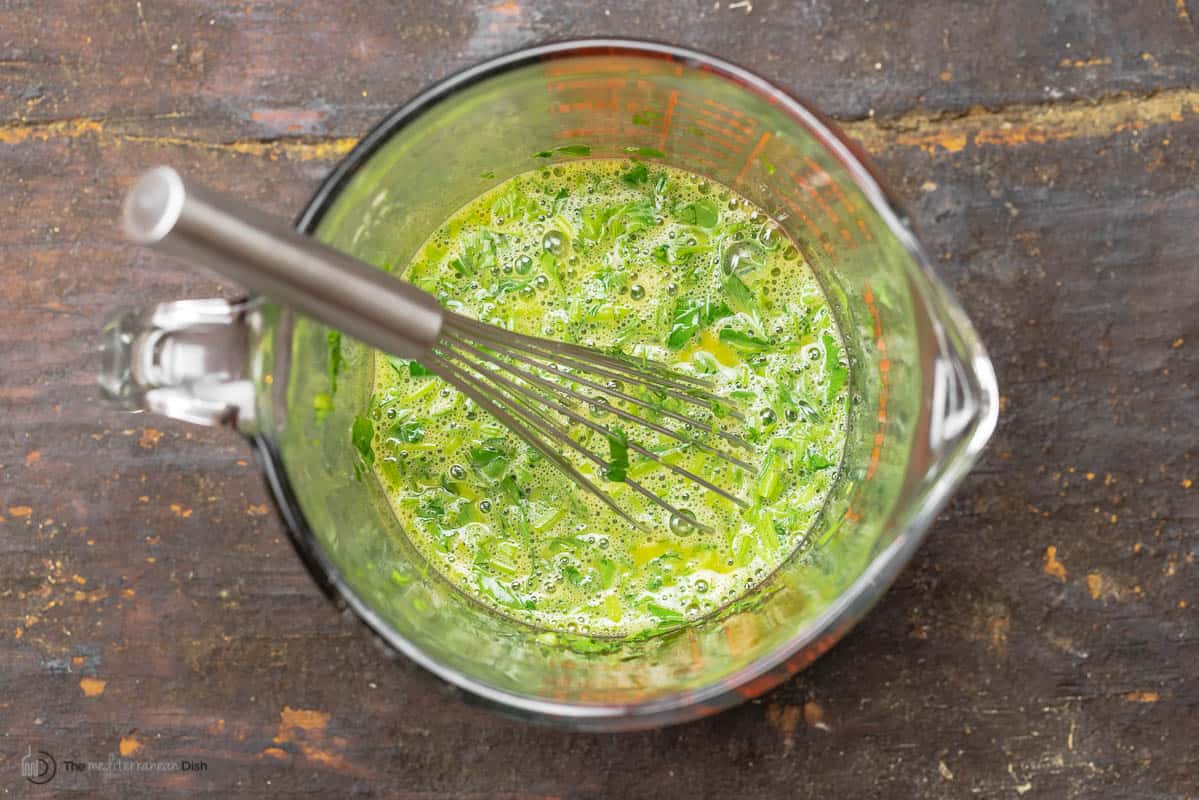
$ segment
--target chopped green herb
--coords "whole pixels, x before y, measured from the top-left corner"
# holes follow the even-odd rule
[[[668,349],[678,350],[685,346],[698,331],[718,320],[728,316],[733,312],[724,303],[714,303],[708,299],[679,298],[676,304],[671,326],[667,341]]]
[[[808,470],[813,471],[818,471],[833,467],[833,462],[829,460],[819,453],[812,449],[809,449],[805,458],[805,464]]]
[[[848,378],[848,369],[840,363],[840,349],[834,336],[826,332],[822,337],[825,353],[825,365],[828,378],[826,397],[831,401],[846,383]]]
[[[645,606],[646,611],[662,623],[675,624],[681,624],[686,622],[686,617],[681,613],[675,610],[657,604],[652,602],[647,602]]]
[[[743,352],[765,352],[771,348],[771,343],[763,339],[738,331],[728,328],[723,328],[719,334],[719,340]]]
[[[662,205],[663,199],[668,181],[668,174],[664,171],[659,174],[655,182],[653,190],[655,201],[655,205],[659,207]]]
[[[608,430],[607,438],[610,450],[610,457],[604,472],[605,478],[610,481],[621,482],[626,480],[629,463],[627,434],[622,428],[614,426]]]
[[[328,353],[327,366],[330,386],[329,395],[336,395],[337,380],[344,364],[344,360],[341,345],[342,332],[335,330],[329,330],[326,334]]]
[[[557,216],[560,212],[565,202],[569,197],[569,191],[564,187],[554,195],[551,212],[550,216]]]
[[[425,428],[422,422],[415,420],[411,420],[398,423],[394,428],[393,432],[396,438],[405,443],[416,443],[422,441],[425,437]]]
[[[472,276],[494,268],[497,264],[496,244],[490,232],[484,229],[479,229],[464,236],[464,244],[462,254],[450,262],[455,271],[462,276]]]
[[[314,395],[312,403],[317,421],[323,421],[333,409],[334,405],[332,397],[327,393],[322,392]]]
[[[387,362],[397,375],[407,375],[411,377],[420,377],[433,375],[433,373],[417,361],[413,360],[402,359],[388,355],[386,358]]]
[[[626,183],[633,186],[638,186],[646,184],[649,176],[648,169],[644,163],[637,163],[634,167],[622,175],[622,180]]]
[[[533,157],[540,158],[550,158],[555,155],[574,156],[588,156],[591,152],[591,147],[587,145],[564,145],[549,150],[545,150],[534,153]]]
[[[785,461],[776,450],[771,449],[764,460],[759,471],[758,481],[755,488],[755,495],[766,502],[770,502],[778,498],[783,489],[783,476],[786,466]]]
[[[703,198],[678,207],[674,211],[674,215],[683,223],[698,226],[709,229],[713,228],[718,224],[720,216],[719,211],[714,203],[710,199]]]
[[[561,276],[559,270],[557,257],[552,253],[544,250],[539,258],[539,264],[543,272],[553,280],[556,285],[561,285]]]
[[[490,575],[481,575],[477,578],[480,590],[501,605],[511,608],[527,608],[531,606],[528,602],[522,599],[512,590],[503,584],[497,577]]]
[[[491,215],[494,222],[528,221],[533,219],[542,212],[540,204],[521,189],[518,184],[514,183],[492,204]]]
[[[649,126],[655,121],[662,117],[660,112],[647,109],[633,114],[631,120],[633,124],[641,126]]]
[[[637,201],[608,206],[602,205],[592,205],[582,211],[582,224],[579,234],[580,241],[585,244],[598,244],[612,241],[624,235],[636,232],[655,223],[655,211],[652,203],[648,201]]]
[[[374,453],[372,447],[374,428],[372,420],[362,416],[356,416],[351,427],[351,441],[364,463],[368,465],[374,464]]]
[[[732,310],[745,315],[756,321],[760,318],[761,312],[757,298],[749,288],[737,275],[733,274],[724,281],[722,288]]]
[[[499,437],[493,437],[485,440],[478,446],[472,448],[470,452],[470,464],[474,471],[491,483],[499,482],[506,472],[511,461],[512,453],[506,440]]]
[[[650,147],[638,146],[628,146],[623,149],[627,153],[647,158],[665,158],[665,153],[658,149]]]

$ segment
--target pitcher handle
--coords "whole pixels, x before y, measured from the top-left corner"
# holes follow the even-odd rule
[[[98,381],[103,399],[111,405],[125,410],[150,411],[180,420],[207,426],[231,426],[244,430],[254,425],[256,412],[254,387],[248,363],[249,344],[254,332],[257,300],[192,299],[164,303],[147,310],[124,311],[112,318],[104,328],[100,339],[101,366]]]

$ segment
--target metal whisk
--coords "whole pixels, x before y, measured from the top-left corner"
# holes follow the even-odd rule
[[[550,460],[570,478],[632,524],[639,525],[606,490],[582,473],[565,454],[568,450],[606,470],[611,461],[576,441],[567,428],[580,425],[611,441],[618,438],[628,451],[655,461],[679,477],[742,507],[748,504],[733,491],[670,461],[619,428],[599,424],[586,411],[601,407],[634,430],[653,433],[710,454],[744,476],[756,470],[730,449],[752,450],[742,438],[721,428],[712,413],[697,415],[718,405],[731,420],[743,419],[732,402],[713,393],[708,382],[650,361],[606,354],[592,348],[519,334],[446,311],[431,294],[295,231],[287,225],[227,197],[186,181],[170,167],[157,167],[141,177],[126,196],[123,215],[125,233],[132,241],[191,261],[389,353],[421,363]],[[619,481],[669,513],[674,522],[703,527],[693,516],[626,475]],[[672,398],[678,411],[645,397]]]

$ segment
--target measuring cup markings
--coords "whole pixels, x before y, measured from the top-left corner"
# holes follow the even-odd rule
[[[808,229],[818,233],[819,229],[811,218],[795,199],[784,192],[777,186],[771,186],[768,183],[768,187],[775,198],[781,201],[797,215]],[[817,238],[825,250],[830,256],[834,254],[834,249],[828,237],[818,235]]]
[[[703,107],[686,104],[695,116],[696,123],[701,126],[717,132],[730,141],[738,145],[747,143],[752,135],[752,130],[747,132],[733,125],[731,121]]]
[[[747,114],[739,110],[732,108],[717,101],[711,98],[704,98],[704,103],[713,107],[718,108],[727,114],[736,117],[741,117],[750,120],[756,124],[756,120]]]
[[[562,139],[569,139],[585,137],[615,136],[620,134],[620,128],[590,128],[581,127],[562,129],[555,133],[555,138]]]
[[[866,473],[866,481],[872,480],[877,471],[885,439],[885,433],[887,426],[887,418],[886,409],[889,392],[890,368],[890,361],[887,357],[887,347],[881,317],[870,282],[864,282],[863,300],[873,320],[876,347],[881,357],[878,366],[880,381],[878,414],[879,430],[876,434]]]
[[[655,76],[666,75],[683,76],[683,65],[667,53],[658,56],[631,58],[623,57],[614,51],[600,48],[590,55],[603,56],[602,61],[585,58],[571,59],[548,56],[543,61],[543,70],[547,76],[590,74],[598,72],[608,72],[625,75],[632,74],[642,74]]]
[[[682,146],[690,154],[699,154],[706,157],[710,163],[718,164],[728,160],[729,156],[727,152],[711,149],[702,144],[697,141],[691,141]]]
[[[858,217],[854,220],[867,243],[873,242],[874,238],[870,231],[866,222],[863,218]]]
[[[825,214],[836,224],[841,224],[841,218],[832,207],[828,204],[820,193],[802,176],[798,173],[791,170],[785,162],[778,166],[797,184],[805,189],[812,198],[820,207]]]
[[[604,104],[594,100],[583,100],[570,103],[562,103],[552,109],[554,113],[567,113],[585,111],[613,111],[618,110],[618,106],[614,105]]]
[[[887,408],[890,389],[890,376],[891,362],[887,354],[888,350],[879,309],[870,282],[866,281],[863,285],[863,293],[862,298],[872,318],[874,339],[879,356],[877,367],[880,383],[877,398],[878,409],[876,417],[879,427],[875,434],[863,484],[874,479],[880,464],[888,426]],[[857,509],[857,502],[865,487],[860,483],[849,502],[842,518],[856,524],[862,519]]]
[[[704,138],[709,141],[733,154],[739,154],[742,148],[739,144],[723,135],[721,129],[714,125],[702,119],[693,116],[690,121],[691,125],[712,132],[705,134]]]
[[[754,147],[751,151],[736,179],[737,184],[743,182],[746,174],[751,168],[755,161],[761,153],[766,144],[770,141],[771,133],[766,130],[760,137]]]
[[[572,89],[582,91],[593,91],[603,89],[619,89],[625,87],[628,83],[627,79],[604,78],[589,79],[585,78],[577,78],[548,84],[546,88],[550,92],[559,92]]]
[[[804,161],[808,166],[812,175],[816,177],[818,183],[829,186],[847,212],[852,215],[857,213],[857,207],[843,190],[838,182],[831,178],[825,170],[813,159],[809,156],[804,156]]]
[[[678,99],[678,90],[672,90],[668,98],[666,108],[663,114],[663,122],[659,142],[659,147],[665,147],[671,128],[674,113]]]
[[[718,112],[704,106],[688,104],[693,109],[704,118],[709,119],[718,124],[731,136],[735,137],[744,142],[754,135],[758,121],[751,118],[747,124],[736,119],[723,115]]]
[[[839,184],[829,176],[827,172],[809,156],[804,156],[804,162],[809,168],[809,173],[813,178],[812,182],[819,188],[828,187],[846,213],[851,216],[857,213],[856,206]],[[854,217],[853,221],[867,243],[872,242],[873,238],[864,219],[860,217]],[[842,229],[843,236],[847,235],[849,231]]]

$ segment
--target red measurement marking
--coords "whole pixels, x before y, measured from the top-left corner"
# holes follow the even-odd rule
[[[701,153],[710,156],[720,162],[727,161],[730,154],[724,151],[718,150],[714,150],[696,142],[692,142],[686,146],[689,151]]]
[[[751,123],[756,124],[756,120],[752,117],[738,110],[718,102],[709,98],[704,99],[705,104],[718,108],[732,116],[737,117],[742,117],[751,121]]]
[[[601,136],[616,136],[620,131],[615,128],[586,128],[580,127],[576,128],[564,129],[555,133],[555,138],[565,139],[582,138]]]
[[[704,661],[701,644],[693,627],[689,631],[689,640],[691,655],[691,665],[697,672],[702,668]]]
[[[698,127],[703,128],[712,133],[705,133],[705,137],[710,139],[717,144],[733,153],[740,153],[741,149],[741,145],[730,131],[717,125],[700,118],[693,118],[693,124]]]
[[[799,174],[790,170],[784,163],[778,166],[794,181],[805,189],[821,208],[824,213],[835,223],[840,224],[841,220],[832,207],[827,203],[819,192],[813,187]]]
[[[873,238],[864,219],[859,217],[854,220],[866,242],[872,242]]]
[[[880,385],[878,403],[878,420],[880,427],[874,438],[874,442],[866,475],[866,480],[871,480],[877,472],[885,439],[885,433],[887,426],[887,404],[888,400],[891,363],[887,355],[887,348],[880,315],[870,283],[866,283],[864,287],[863,299],[873,320],[876,346],[880,356],[879,367]]]
[[[577,51],[566,57],[554,57],[544,61],[544,71],[547,76],[562,76],[578,74],[613,73],[624,75],[635,73],[651,75],[672,74],[677,76],[682,74],[682,66],[668,56],[656,57],[651,54],[639,54],[635,56],[620,56],[618,52],[607,47],[593,50]],[[593,57],[580,57],[588,55]]]
[[[726,136],[740,143],[746,143],[753,134],[753,129],[747,130],[734,121],[710,110],[699,106],[692,105],[688,106],[698,113],[702,119]]]
[[[572,103],[561,103],[551,109],[555,113],[568,113],[582,111],[606,111],[617,110],[618,106],[611,105],[607,102],[598,102],[594,100],[582,100]]]
[[[663,124],[660,136],[660,148],[665,148],[669,133],[673,115],[678,97],[678,90],[673,90],[669,96],[663,120]]]
[[[748,138],[753,136],[756,130],[756,121],[751,119],[748,124],[741,121],[735,118],[725,116],[708,108],[699,108],[700,113],[721,123],[738,132]]]
[[[857,212],[855,204],[844,192],[839,183],[833,180],[823,168],[811,157],[805,157],[804,161],[808,166],[815,180],[822,185],[828,185],[848,214],[852,215]]]
[[[737,183],[741,183],[766,144],[771,139],[771,133],[768,131],[762,134],[751,151],[742,168],[735,179]]]
[[[715,173],[719,174],[722,166],[716,161],[697,154],[689,147],[684,156],[696,165],[711,170]]]
[[[547,84],[547,89],[552,92],[562,92],[573,90],[584,92],[625,87],[629,81],[624,79],[606,78],[599,78],[595,79],[575,79]]]
[[[812,220],[800,206],[797,201],[781,191],[777,189],[773,189],[773,194],[791,209],[803,222],[805,226],[815,234],[819,234],[820,229],[814,225]],[[817,236],[826,252],[831,255],[835,252],[831,242],[826,236],[819,235]]]
[[[712,139],[716,143],[735,153],[740,152],[741,145],[748,140],[728,128],[691,113],[687,119],[693,127],[706,129],[702,136]],[[680,101],[678,105],[682,109],[691,109],[704,115],[705,112],[697,107]]]

